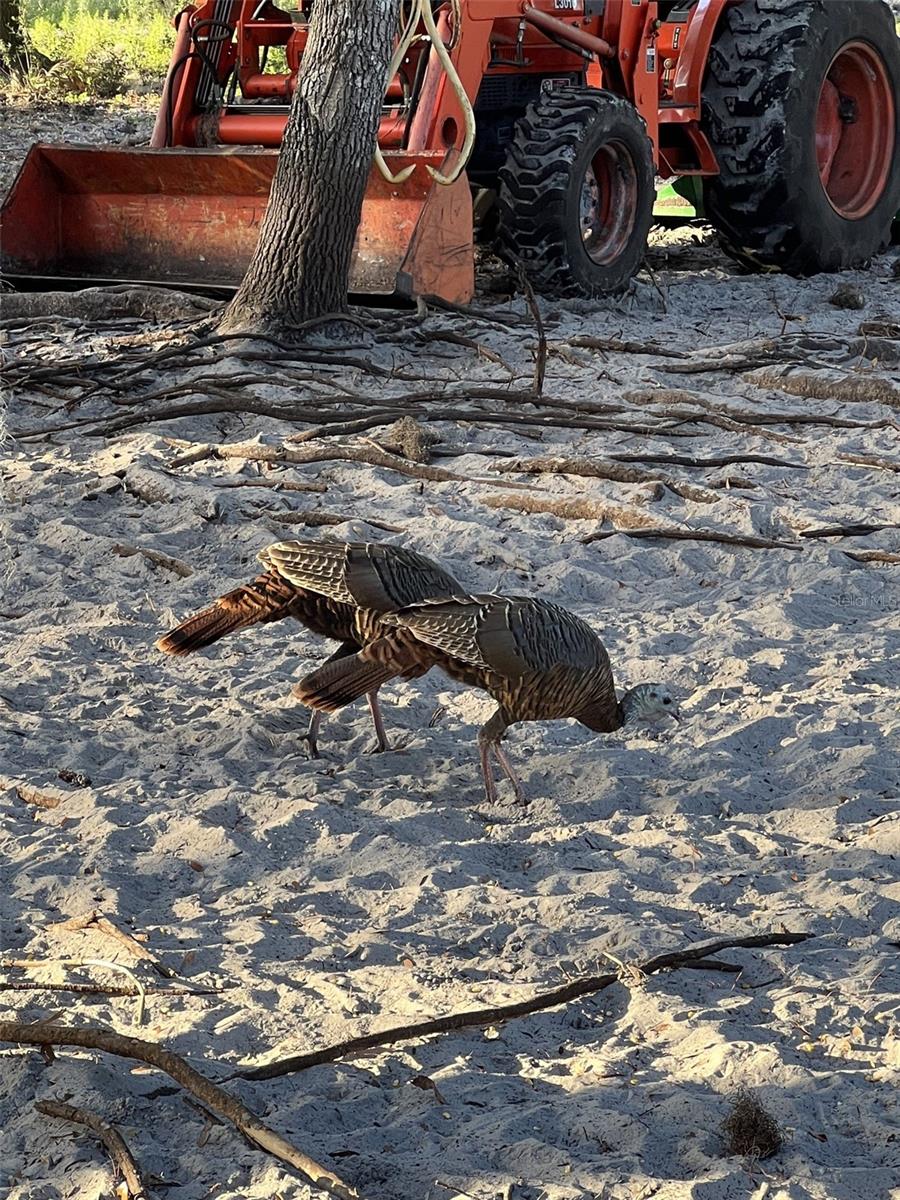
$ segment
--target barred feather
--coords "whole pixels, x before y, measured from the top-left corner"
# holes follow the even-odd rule
[[[385,632],[378,619],[387,611],[460,590],[452,577],[435,563],[417,552],[392,545],[314,541],[292,541],[272,544],[258,555],[268,570],[251,583],[229,592],[208,608],[192,616],[158,641],[157,646],[167,654],[188,654],[205,647],[228,634],[259,623],[294,617],[316,634],[364,646]]]
[[[410,676],[436,665],[461,682],[482,688],[497,699],[507,723],[582,716],[594,728],[616,728],[621,721],[609,658],[599,638],[587,624],[559,606],[537,599],[517,596],[473,595],[424,602],[381,617],[380,624],[394,627],[394,633],[373,642],[356,657],[363,662],[376,660],[392,668],[392,674]],[[359,671],[349,660],[330,665],[325,696],[330,702],[353,691],[344,678]],[[310,680],[315,692],[321,671],[301,683],[301,691]]]

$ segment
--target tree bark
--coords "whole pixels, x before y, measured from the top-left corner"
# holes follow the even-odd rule
[[[348,283],[353,247],[377,136],[387,69],[398,24],[399,0],[321,0],[313,6],[310,30],[266,213],[261,224],[258,244],[241,286],[225,312],[220,328],[226,330],[282,329],[347,309]]]

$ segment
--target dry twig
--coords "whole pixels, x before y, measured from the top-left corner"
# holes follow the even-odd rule
[[[622,462],[636,462],[665,465],[674,465],[702,469],[738,464],[755,463],[802,470],[809,470],[809,464],[777,458],[772,456],[753,454],[731,454],[699,458],[684,455],[670,454],[663,455],[620,453],[614,453],[609,456],[611,460]]]
[[[657,526],[639,529],[623,529],[601,530],[582,538],[582,544],[588,544],[621,534],[633,538],[661,539],[710,542],[760,549],[774,549],[778,548],[798,550],[802,547],[797,543],[774,540],[757,536],[705,529]]]
[[[177,978],[177,973],[162,962],[155,954],[129,934],[120,928],[110,919],[96,910],[92,910],[78,916],[59,923],[58,928],[71,932],[88,929],[92,926],[111,937],[128,949],[132,955],[140,961],[148,962],[157,973],[166,978]]]
[[[193,568],[183,561],[158,551],[125,543],[117,543],[112,546],[112,552],[120,557],[129,557],[140,555],[152,563],[174,573],[183,578],[191,576],[194,572]]]
[[[35,1103],[35,1109],[44,1115],[83,1125],[91,1130],[99,1139],[107,1151],[126,1186],[129,1200],[146,1200],[148,1194],[138,1166],[123,1136],[112,1124],[76,1106],[53,1100],[46,1100]]]
[[[240,1071],[240,1078],[258,1080],[275,1078],[348,1057],[376,1047],[417,1040],[440,1033],[501,1022],[556,1007],[602,990],[617,982],[620,977],[618,973],[583,977],[549,991],[539,993],[527,1000],[475,1010],[456,1013],[413,1024],[408,1024],[353,1038],[326,1048]],[[812,934],[784,932],[723,939],[656,956],[639,965],[644,976],[682,967],[717,954],[724,949],[796,945],[809,939]]]
[[[106,986],[90,983],[73,982],[69,983],[54,983],[20,979],[0,981],[0,991],[52,991],[117,998],[138,997],[140,993],[138,987],[120,986]],[[193,988],[155,986],[143,986],[144,995],[166,997],[204,996],[220,994],[227,989],[221,987]],[[0,961],[0,967],[32,968],[48,966],[48,962],[21,960]],[[52,960],[53,964],[83,966],[95,960]]]
[[[812,539],[849,537],[864,536],[887,529],[900,528],[896,523],[851,523],[844,525],[836,525],[820,528],[803,530],[799,531],[799,537]]]
[[[689,353],[654,343],[644,343],[613,338],[602,338],[591,335],[576,335],[566,339],[566,345],[598,351],[602,353],[620,353],[681,359],[687,358]]]
[[[524,268],[520,263],[517,267],[518,284],[525,297],[526,303],[535,325],[537,338],[532,386],[533,393],[538,396],[542,395],[544,382],[548,352],[548,346],[545,327],[538,303],[535,294]]]
[[[887,459],[876,456],[852,453],[840,453],[837,457],[842,461],[854,464],[867,466],[900,474],[900,461]]]
[[[42,1047],[77,1046],[138,1060],[163,1071],[208,1107],[228,1120],[247,1138],[275,1158],[299,1171],[316,1186],[342,1200],[358,1200],[358,1194],[337,1176],[269,1128],[236,1098],[198,1072],[179,1056],[154,1043],[101,1029],[72,1027],[41,1023],[33,1024],[5,1021],[0,1023],[0,1041]]]
[[[376,528],[392,533],[403,532],[405,527],[385,522],[373,517],[355,515],[330,513],[322,510],[292,510],[284,512],[267,512],[256,515],[264,515],[274,522],[287,525],[300,524],[310,527],[318,527],[333,526],[352,521],[362,521]]]
[[[863,562],[879,562],[887,564],[896,564],[900,563],[900,553],[878,550],[866,550],[854,551],[844,550],[843,553],[848,557],[856,561]]]

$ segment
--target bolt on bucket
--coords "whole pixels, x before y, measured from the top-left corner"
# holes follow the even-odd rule
[[[279,153],[264,149],[110,148],[64,145],[34,145],[0,211],[3,226],[0,268],[7,278],[138,281],[166,285],[237,287],[255,248]],[[471,198],[465,173],[450,186],[435,186],[424,166],[440,167],[444,153],[388,151],[384,155],[394,176],[415,165],[411,178],[392,184],[375,168],[370,174],[354,251],[350,288],[353,294],[408,297],[432,295],[451,302],[466,303],[475,291]]]

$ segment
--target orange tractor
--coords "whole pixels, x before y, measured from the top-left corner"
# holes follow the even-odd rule
[[[473,210],[503,256],[522,264],[538,290],[604,293],[625,287],[641,262],[652,217],[656,179],[696,177],[706,213],[729,253],[748,265],[805,274],[860,265],[886,245],[900,201],[900,48],[890,10],[884,0],[404,0],[375,156],[358,231],[351,287],[357,293],[439,296],[452,301],[467,301],[474,288]],[[328,0],[300,0],[300,11],[284,12],[268,0],[207,0],[178,14],[175,47],[150,148],[127,149],[61,145],[33,146],[4,206],[3,273],[9,277],[135,279],[176,284],[236,285],[255,245],[315,5]]]

